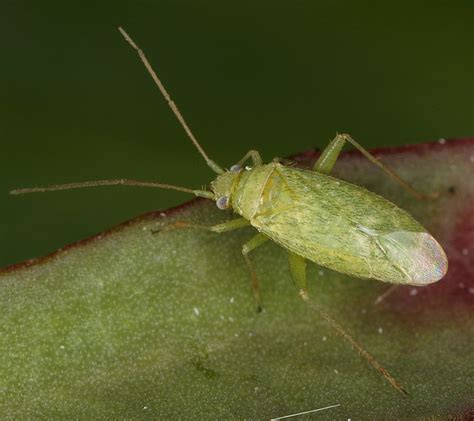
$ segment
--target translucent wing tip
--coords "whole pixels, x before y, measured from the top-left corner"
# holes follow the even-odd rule
[[[446,254],[440,244],[427,232],[419,232],[397,231],[379,237],[379,240],[386,251],[387,256],[391,262],[405,274],[407,282],[405,283],[417,286],[424,286],[441,280],[447,272],[448,268],[448,262]]]
[[[442,279],[446,275],[448,268],[448,262],[447,257],[443,249],[437,241],[428,233],[418,233],[420,246],[414,252],[414,256],[418,264],[418,270],[412,274],[412,280],[415,285],[424,285],[436,282]]]

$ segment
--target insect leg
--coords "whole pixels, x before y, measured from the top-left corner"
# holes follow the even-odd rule
[[[259,233],[252,238],[246,243],[242,246],[242,254],[244,258],[250,273],[251,277],[251,283],[252,289],[257,306],[257,311],[259,312],[262,310],[260,292],[260,288],[256,273],[252,263],[248,255],[252,251],[267,241],[268,241],[268,237],[261,233]]]
[[[400,285],[396,284],[389,286],[382,294],[380,294],[374,301],[374,305],[378,305],[394,292],[394,291],[400,287]]]
[[[306,300],[308,296],[308,288],[306,272],[306,259],[292,252],[289,252],[288,259],[289,257],[289,265],[291,276],[300,296],[304,300]]]
[[[381,162],[357,142],[347,134],[337,134],[336,136],[323,151],[313,168],[316,171],[325,174],[329,174],[332,170],[345,142],[347,141],[357,149],[371,162],[378,167],[398,183],[406,190],[418,199],[432,199],[437,197],[437,194],[422,194],[415,189],[408,183],[401,178],[389,167]]]
[[[300,296],[311,309],[316,311],[328,326],[333,329],[337,334],[341,336],[366,359],[369,364],[374,368],[397,390],[405,396],[407,393],[401,384],[369,353],[338,323],[318,305],[309,299],[307,286],[306,267],[306,260],[302,257],[289,251],[289,260],[290,272],[296,287],[298,288]]]
[[[221,233],[234,230],[245,227],[250,225],[250,223],[247,219],[243,218],[238,218],[232,220],[210,226],[206,225],[198,224],[186,221],[175,221],[170,224],[158,229],[152,231],[153,235],[154,234],[165,231],[177,229],[188,228],[195,228],[202,229],[217,233]]]
[[[261,157],[258,151],[254,150],[249,150],[244,156],[236,165],[241,166],[242,166],[245,161],[250,158],[252,161],[254,167],[259,166],[261,166],[263,162]]]
[[[391,385],[394,388],[403,395],[407,397],[408,393],[398,380],[393,377],[387,369],[386,369],[369,353],[338,323],[318,305],[307,297],[305,301],[309,308],[316,311],[328,326],[335,330],[336,333],[341,336],[361,355],[365,358],[367,362],[385,378]]]
[[[314,171],[324,174],[329,174],[331,173],[344,144],[346,139],[340,135],[337,135],[329,144],[323,151],[315,164],[313,168]]]

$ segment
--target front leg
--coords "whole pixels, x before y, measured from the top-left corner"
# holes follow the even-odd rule
[[[238,170],[240,170],[242,166],[249,158],[252,160],[252,164],[254,167],[259,166],[261,166],[263,162],[261,157],[258,151],[254,150],[249,150],[244,156],[240,161],[230,169],[234,168]]]
[[[230,231],[245,227],[250,225],[250,222],[244,218],[239,218],[231,220],[225,222],[209,226],[190,222],[186,221],[175,221],[170,224],[158,229],[152,231],[153,234],[159,233],[165,231],[177,229],[188,228],[193,228],[202,229],[217,233],[221,233]]]
[[[184,221],[176,221],[160,229],[151,231],[155,234],[165,231],[177,229],[190,228],[204,229],[205,230],[217,233],[221,233],[230,231],[245,227],[250,226],[250,222],[244,218],[239,218],[210,226]],[[250,274],[252,290],[257,306],[257,310],[259,313],[262,309],[259,284],[254,267],[249,257],[249,253],[267,241],[269,239],[263,234],[259,233],[252,238],[242,246],[242,254],[248,268]]]

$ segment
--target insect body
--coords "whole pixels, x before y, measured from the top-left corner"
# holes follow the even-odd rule
[[[407,213],[389,201],[363,188],[320,173],[273,163],[219,175],[211,185],[216,197],[225,198],[225,202],[260,232],[289,251],[318,264],[353,276],[376,279],[387,282],[421,286],[437,281],[443,277],[447,268],[447,260],[441,247],[425,229]]]
[[[259,232],[242,247],[242,253],[251,275],[253,292],[259,309],[261,301],[257,278],[249,256],[250,252],[270,239],[288,250],[290,273],[301,297],[322,316],[325,321],[356,348],[396,389],[404,393],[403,387],[335,321],[315,304],[309,301],[306,273],[306,259],[331,269],[357,277],[370,278],[396,284],[425,285],[440,280],[447,271],[447,258],[442,248],[430,234],[406,212],[387,200],[361,187],[333,178],[330,174],[345,142],[349,142],[371,161],[419,199],[424,197],[373,156],[347,134],[338,134],[323,152],[311,171],[285,166],[276,161],[264,165],[258,152],[251,150],[236,164],[227,171],[211,160],[195,138],[178,109],[141,50],[123,29],[118,29],[136,51],[189,137],[209,166],[218,176],[211,183],[211,190],[197,190],[165,184],[124,179],[95,181],[17,190],[10,192],[16,194],[109,185],[124,185],[172,189],[214,200],[219,209],[233,209],[239,218],[212,226],[205,226],[183,221],[173,222],[170,228],[194,227],[220,233],[252,225]],[[253,167],[242,167],[249,158]]]

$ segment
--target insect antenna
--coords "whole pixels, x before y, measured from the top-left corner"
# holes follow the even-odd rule
[[[309,307],[317,312],[321,316],[325,323],[335,330],[337,334],[341,335],[354,348],[365,358],[370,365],[374,368],[398,391],[405,396],[409,394],[400,383],[369,353],[365,349],[331,317],[315,303],[309,300],[309,297],[303,297],[304,301]]]
[[[166,189],[184,192],[193,194],[197,196],[213,199],[214,197],[213,192],[202,190],[195,190],[173,185],[151,182],[141,181],[126,179],[115,179],[111,180],[101,180],[54,185],[42,187],[17,189],[10,191],[10,194],[17,195],[31,193],[64,190],[102,186],[110,186],[117,185],[141,187],[148,187]]]
[[[53,191],[73,189],[101,186],[110,186],[117,185],[141,187],[150,187],[173,190],[189,193],[205,198],[214,199],[214,194],[202,188],[201,190],[195,190],[168,184],[141,181],[126,179],[113,179],[109,180],[100,180],[75,183],[71,183],[32,188],[27,188],[12,190],[10,194],[18,195],[22,194]],[[141,60],[170,107],[188,136],[204,159],[210,168],[218,174],[223,174],[224,170],[220,166],[210,159],[193,134],[173,100],[171,98],[164,86],[151,66],[143,51],[137,45],[123,28],[119,27],[119,30],[126,40],[137,52]]]
[[[193,134],[175,103],[170,96],[163,84],[150,64],[144,53],[121,26],[118,29],[125,39],[136,51],[143,64],[162,94],[171,109],[175,115],[188,136],[211,169],[218,174],[223,174],[224,170],[220,166],[210,159]]]

